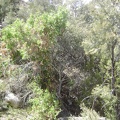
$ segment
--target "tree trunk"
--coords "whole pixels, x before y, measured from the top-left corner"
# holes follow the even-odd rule
[[[116,94],[115,89],[115,80],[116,82],[115,73],[115,64],[114,53],[115,43],[116,45],[115,41],[113,44],[112,42],[112,48],[111,53],[112,51],[111,60],[112,66],[111,70],[112,68],[111,73],[112,78],[111,81],[111,85],[112,93],[115,97]]]
[[[117,41],[115,41],[112,43],[112,47],[111,54],[112,52],[111,59],[112,66],[111,70],[112,68],[111,77],[112,75],[111,84],[112,93],[115,97],[117,93],[116,94],[115,85],[116,80],[115,75],[115,51],[114,51]],[[115,107],[116,111],[116,120],[120,120],[119,109],[118,105],[119,107],[119,103],[117,103]]]

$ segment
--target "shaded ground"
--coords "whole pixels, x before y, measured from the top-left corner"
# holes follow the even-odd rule
[[[1,112],[0,115],[0,120],[30,120],[30,116],[27,109],[17,109],[9,108],[9,110],[5,112]]]

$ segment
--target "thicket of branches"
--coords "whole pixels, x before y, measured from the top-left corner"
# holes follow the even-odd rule
[[[28,63],[32,61],[36,62],[41,70],[34,78],[41,87],[42,90],[48,90],[51,94],[56,96],[56,98],[52,97],[52,100],[55,99],[59,101],[59,106],[57,102],[54,106],[58,105],[62,110],[58,117],[63,115],[60,114],[66,113],[66,116],[74,115],[79,116],[79,115],[86,116],[90,111],[90,116],[88,118],[95,115],[97,116],[92,118],[95,119],[99,116],[103,116],[111,120],[120,120],[120,100],[119,102],[120,96],[120,74],[119,76],[120,69],[119,65],[120,53],[119,51],[120,47],[119,33],[120,29],[120,14],[119,16],[120,8],[119,10],[120,2],[117,0],[93,0],[89,3],[85,5],[83,1],[74,0],[70,0],[65,3],[61,0],[58,1],[54,0],[50,1],[44,0],[36,0],[27,3],[14,1],[9,1],[9,5],[4,1],[0,0],[0,16],[1,14],[0,23],[3,25],[3,29],[1,31],[1,40],[0,38],[1,46],[1,53],[0,60],[1,64],[0,68],[1,68],[0,76],[3,77],[4,75],[3,71],[5,66],[8,62],[19,65]],[[37,101],[42,100],[38,97],[39,98],[33,102],[36,102],[39,107]],[[51,98],[49,94],[45,93],[49,96],[47,99]],[[55,110],[54,108],[49,111]],[[39,95],[40,91],[37,91]],[[7,62],[4,60],[7,59]],[[33,106],[35,107],[35,103]],[[40,112],[38,109],[38,113]],[[57,114],[53,112],[55,115]],[[48,117],[53,118],[49,116]]]

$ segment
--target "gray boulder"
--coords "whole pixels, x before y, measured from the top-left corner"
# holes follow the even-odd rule
[[[20,100],[14,93],[10,92],[6,92],[5,101],[11,106],[15,108],[18,108],[20,105]]]

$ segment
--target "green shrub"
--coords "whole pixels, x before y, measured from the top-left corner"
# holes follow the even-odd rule
[[[83,118],[83,120],[98,120],[100,117],[98,113],[94,110],[87,108],[83,103],[81,106],[82,110],[83,110],[81,114]]]
[[[33,116],[33,118],[31,119],[36,120],[51,120],[55,119],[59,111],[60,111],[59,106],[57,99],[56,99],[54,94],[51,93],[47,90],[43,90],[39,87],[38,87],[36,83],[32,83],[32,86],[35,96],[34,98],[30,100],[30,102],[32,105],[31,113]]]
[[[63,30],[64,31],[66,24],[66,18],[67,14],[66,10],[62,9],[59,9],[57,12],[45,13],[42,15],[41,16],[37,14],[29,16],[31,17],[25,22],[23,20],[17,19],[13,24],[9,25],[2,30],[2,39],[7,45],[7,47],[10,51],[10,53],[12,60],[16,62],[16,60],[18,61],[22,59],[37,60],[42,61],[40,62],[48,61],[49,59],[49,49],[52,47],[56,36],[62,34]]]
[[[0,78],[3,77],[9,76],[8,75],[8,69],[7,71],[10,61],[11,60],[7,57],[3,58],[3,56],[0,56]]]
[[[101,99],[104,103],[103,107],[102,105],[101,108],[102,110],[103,108],[105,116],[111,120],[116,120],[116,113],[117,115],[116,111],[116,107],[115,109],[117,101],[117,97],[113,95],[111,90],[110,89],[109,85],[101,86],[98,85],[93,89],[92,94],[93,95],[95,96],[93,97],[97,97],[101,98]]]

